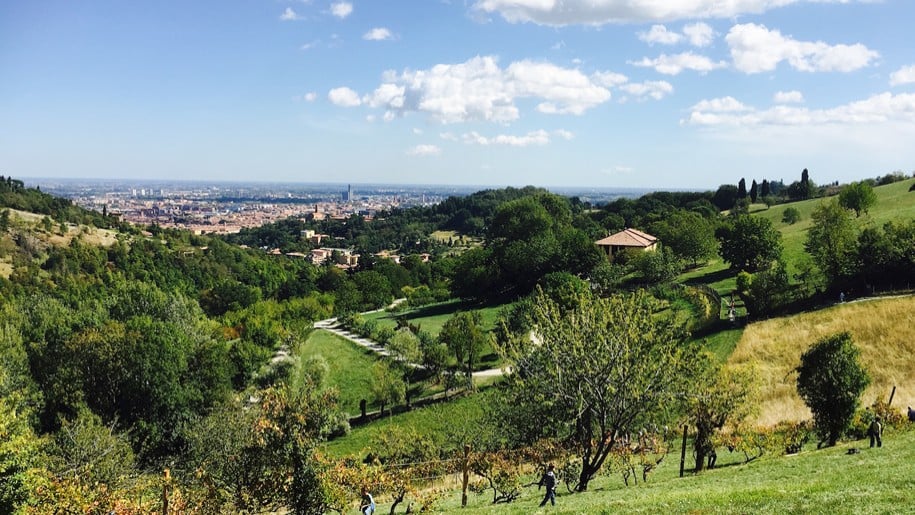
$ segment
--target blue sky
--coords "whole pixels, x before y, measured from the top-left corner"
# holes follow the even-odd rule
[[[805,167],[815,182],[847,181],[915,168],[915,45],[912,34],[915,4],[909,0],[383,0],[57,1],[0,2],[0,173],[16,177],[156,178],[328,182],[684,188],[713,188],[742,178],[796,180]]]

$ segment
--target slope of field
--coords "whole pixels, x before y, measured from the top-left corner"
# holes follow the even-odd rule
[[[769,219],[782,234],[785,260],[793,270],[801,259],[809,258],[804,251],[804,244],[808,230],[811,226],[811,215],[815,208],[823,202],[833,201],[838,197],[828,197],[777,205],[769,209],[756,212],[753,215]],[[899,182],[873,188],[878,200],[868,213],[857,219],[859,226],[870,224],[880,226],[889,221],[915,219],[915,192],[907,191],[915,182],[915,178]],[[801,220],[794,224],[789,225],[782,222],[784,211],[790,207],[796,208],[801,213]]]
[[[883,449],[861,449],[860,453],[846,454],[850,447],[866,447],[866,441],[845,443],[833,448],[818,450],[809,447],[796,456],[766,457],[748,464],[729,464],[698,474],[677,478],[677,457],[669,456],[647,483],[626,487],[617,473],[599,477],[585,493],[567,494],[564,486],[560,487],[556,507],[537,508],[544,492],[532,486],[525,489],[519,499],[508,505],[491,505],[491,495],[471,495],[468,508],[460,509],[460,490],[447,490],[435,513],[490,514],[618,514],[775,514],[798,513],[821,514],[910,513],[915,505],[915,479],[912,474],[912,465],[915,461],[915,430],[900,433],[887,433]],[[379,512],[387,513],[387,499],[382,499]],[[532,474],[522,479],[524,483],[537,480],[537,475]],[[718,460],[728,457],[725,450]]]
[[[326,383],[339,389],[341,409],[354,417],[359,414],[359,404],[362,399],[367,399],[369,409],[377,409],[371,392],[372,374],[372,367],[377,358],[371,351],[358,347],[350,341],[326,331],[316,330],[311,333],[306,342],[299,351],[301,358],[306,359],[313,356],[321,356],[328,363],[329,371]]]
[[[755,368],[760,390],[758,422],[763,425],[770,425],[782,420],[800,420],[810,418],[809,411],[797,394],[795,369],[799,364],[801,354],[819,338],[848,330],[861,351],[861,359],[873,381],[861,400],[867,406],[879,398],[886,400],[893,386],[897,387],[893,405],[904,409],[908,405],[915,405],[915,295],[900,298],[870,299],[833,306],[827,309],[759,322],[748,325],[729,360],[730,364],[749,364]]]

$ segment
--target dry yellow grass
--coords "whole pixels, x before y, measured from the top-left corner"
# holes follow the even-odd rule
[[[728,362],[735,365],[747,364],[755,367],[760,395],[757,423],[766,426],[785,420],[796,421],[810,418],[810,413],[797,393],[795,369],[799,363],[801,354],[820,338],[843,331],[850,331],[855,343],[861,350],[861,360],[873,380],[861,400],[867,406],[879,398],[886,399],[893,386],[898,387],[892,405],[903,409],[908,405],[915,405],[915,295],[896,298],[870,299],[838,305],[818,311],[751,324],[747,327]]]

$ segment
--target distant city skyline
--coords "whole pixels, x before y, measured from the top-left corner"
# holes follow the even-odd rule
[[[20,178],[72,178],[353,184],[419,184],[490,187],[515,186],[676,189],[712,189],[740,178],[795,181],[806,167],[814,183],[845,182],[915,167],[915,57],[910,38],[915,2],[900,0],[488,0],[447,1],[289,0],[222,0],[138,2],[48,0],[0,3],[0,174]]]

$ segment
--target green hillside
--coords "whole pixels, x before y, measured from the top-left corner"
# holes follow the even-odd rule
[[[803,247],[807,232],[811,225],[811,214],[821,202],[834,201],[836,197],[827,197],[777,205],[753,213],[757,216],[769,219],[782,233],[784,248],[784,256],[790,267],[796,267],[799,262],[807,257]],[[866,215],[862,215],[857,221],[860,226],[873,225],[880,226],[889,221],[915,219],[915,192],[910,192],[909,188],[915,183],[915,178],[873,188],[877,198],[877,202]],[[785,210],[790,207],[796,208],[801,213],[801,220],[794,224],[787,224],[782,221]]]

